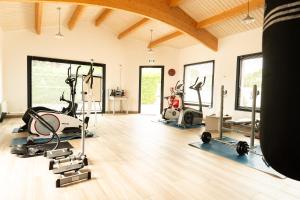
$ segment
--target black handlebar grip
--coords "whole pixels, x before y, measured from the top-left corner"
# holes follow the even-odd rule
[[[180,81],[181,80],[177,81],[176,86],[175,84],[175,88],[177,88],[177,86]]]
[[[206,76],[204,76],[202,87],[205,83],[206,81]]]

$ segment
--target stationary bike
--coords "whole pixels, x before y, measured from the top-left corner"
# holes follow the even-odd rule
[[[175,86],[173,89],[173,87],[170,89],[171,95],[164,98],[168,101],[168,107],[163,110],[162,117],[165,121],[165,122],[177,120],[179,117],[180,112],[183,107],[183,89],[183,84],[178,81]]]
[[[198,82],[199,78],[200,77],[198,77],[193,85],[188,88],[194,90],[197,92],[199,103],[199,109],[196,109],[188,107],[184,107],[180,112],[178,120],[177,125],[182,127],[198,125],[204,125],[202,122],[203,118],[202,103],[201,96],[200,92],[203,86],[205,85],[206,77],[204,77],[203,81]]]

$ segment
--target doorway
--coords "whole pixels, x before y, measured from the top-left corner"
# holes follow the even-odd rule
[[[156,115],[162,113],[163,107],[163,100],[164,92],[163,94],[164,86],[164,66],[140,66],[139,71],[139,113],[143,114],[152,115]]]

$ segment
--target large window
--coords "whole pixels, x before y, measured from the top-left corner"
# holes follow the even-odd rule
[[[207,106],[212,107],[213,105],[213,94],[214,72],[214,61],[208,61],[206,62],[205,62],[190,64],[184,66],[184,90],[185,94],[184,98],[184,102],[189,105],[195,105],[193,106],[199,105],[199,101],[198,99],[197,92],[196,91],[189,88],[190,86],[194,84],[197,78],[199,77],[199,81],[203,81],[204,77],[206,77],[206,80],[205,84],[200,92],[203,106]]]
[[[71,73],[74,77],[78,66],[81,66],[78,72],[79,75],[83,75],[87,74],[90,68],[90,63],[86,62],[66,60],[49,58],[37,57],[28,56],[28,107],[42,106],[47,107],[51,109],[57,110],[61,110],[62,108],[67,106],[67,103],[60,101],[60,98],[64,92],[64,98],[70,100],[70,87],[65,81],[68,75],[68,68],[71,67]],[[105,69],[105,65],[103,64],[94,63],[94,76],[100,80],[101,80],[101,89],[102,99],[98,102],[96,102],[93,108],[94,111],[101,112],[105,111],[105,91]],[[78,105],[79,110],[82,106],[82,99],[81,95],[82,87],[82,78],[79,76],[76,88],[76,96],[75,101]]]
[[[261,91],[262,77],[263,60],[262,55],[261,53],[257,53],[255,54],[240,56],[238,57],[237,66],[237,74],[236,97],[236,110],[249,111],[251,111],[253,99],[252,97],[253,95],[253,86],[257,84],[258,90],[259,91]],[[261,99],[261,95],[257,95],[256,107],[257,111],[260,111]]]

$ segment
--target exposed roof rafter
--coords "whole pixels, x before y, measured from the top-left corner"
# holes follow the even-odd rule
[[[134,31],[142,26],[150,20],[148,18],[144,18],[140,20],[136,23],[132,25],[125,30],[121,32],[118,36],[118,39],[122,39],[123,38]]]
[[[82,14],[85,7],[84,5],[77,5],[68,23],[68,27],[71,31],[74,28],[79,19]]]
[[[36,3],[35,4],[35,30],[37,34],[41,34],[42,19],[43,13],[43,4],[40,2]]]
[[[174,38],[182,35],[183,33],[179,31],[175,31],[175,32],[168,34],[159,38],[155,40],[150,43],[149,42],[148,48],[153,48],[166,41],[170,40]]]
[[[95,22],[95,26],[99,26],[111,13],[112,11],[111,9],[105,8],[99,15],[96,19]]]
[[[60,2],[65,2],[78,4],[95,5],[111,8],[119,9],[124,10],[142,15],[146,17],[156,19],[160,21],[170,25],[174,27],[180,31],[189,35],[193,37],[206,46],[214,51],[218,51],[218,39],[213,35],[204,29],[197,29],[197,22],[191,17],[178,7],[170,7],[166,1],[159,1],[147,0],[141,0],[133,2],[132,0],[70,0],[60,0]],[[22,0],[29,2],[35,1],[36,2],[57,2],[57,0]],[[100,17],[98,21],[102,22],[103,21]],[[5,0],[0,0],[1,1]]]
[[[169,6],[172,7],[177,7],[184,1],[182,0],[168,0]]]

